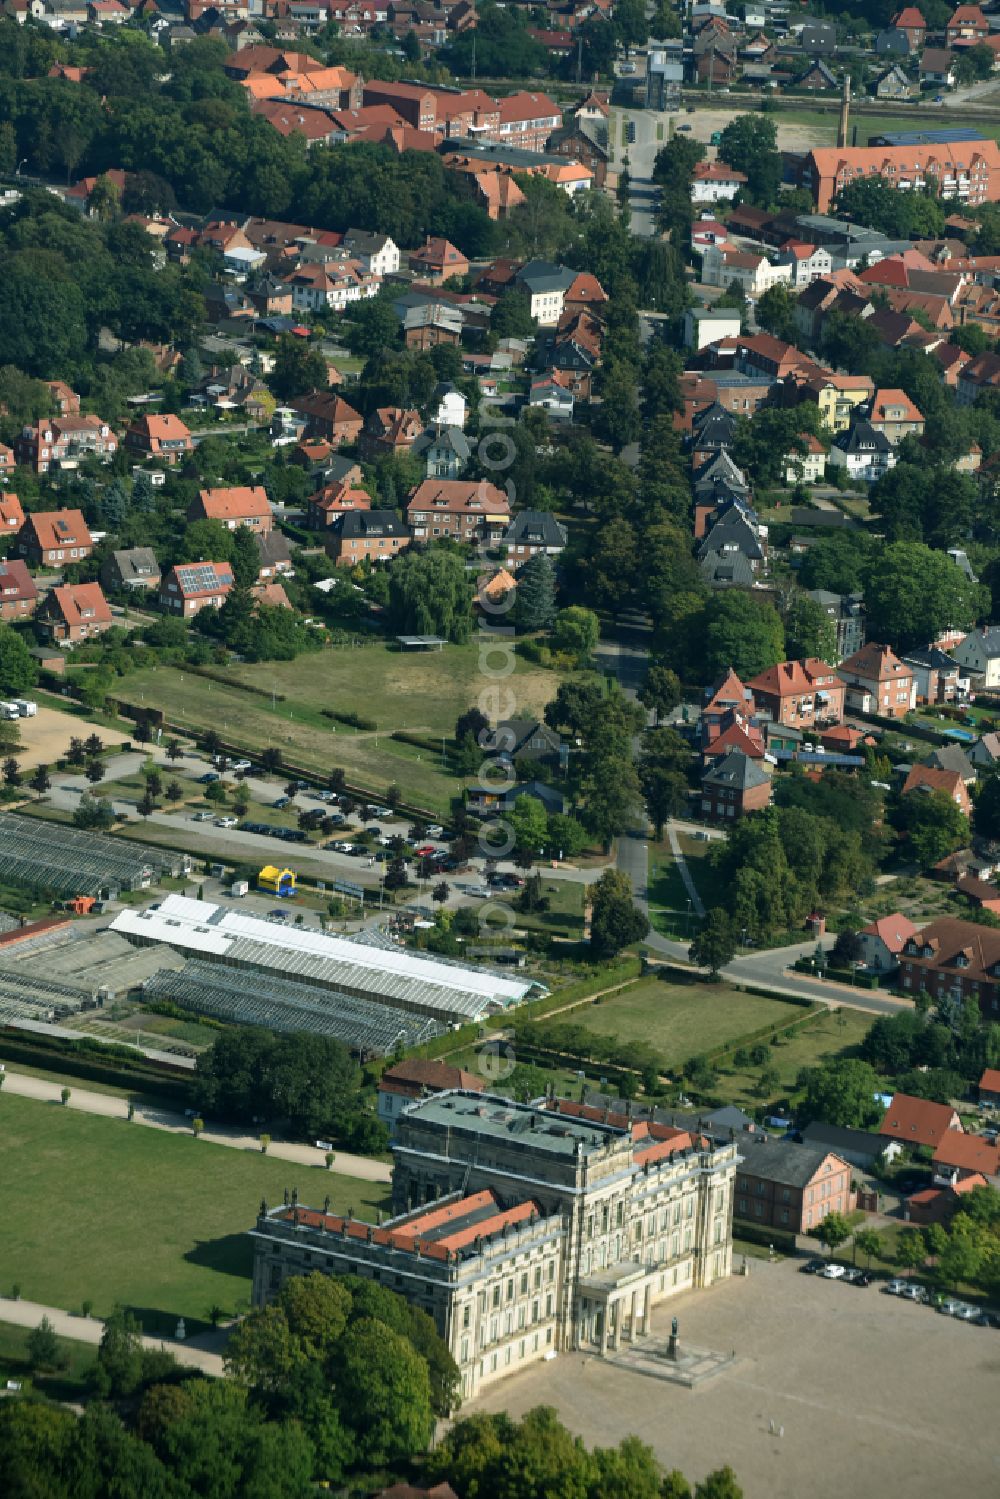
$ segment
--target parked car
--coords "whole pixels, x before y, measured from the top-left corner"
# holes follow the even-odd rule
[[[283,795],[272,803],[273,809],[282,809],[288,806],[291,801],[291,796]]]
[[[425,836],[432,838],[440,838],[443,834],[443,826],[436,824],[431,824],[425,828]]]
[[[965,1303],[960,1303],[954,1314],[957,1320],[969,1322],[977,1322],[981,1314],[978,1307]]]
[[[220,780],[220,775],[215,772],[208,772],[197,778],[198,784],[202,784],[206,785],[216,782]]]
[[[817,1274],[825,1268],[825,1262],[820,1259],[814,1258],[807,1261],[800,1267],[802,1273]]]
[[[908,1285],[907,1282],[899,1278],[892,1278],[886,1285],[884,1289],[887,1294],[896,1295],[901,1295]]]
[[[849,1284],[859,1284],[868,1282],[865,1272],[859,1268],[854,1266],[849,1266],[844,1268],[843,1277],[844,1281]]]
[[[211,821],[213,818],[213,813],[209,811],[198,811],[192,815],[192,821],[199,822]]]
[[[831,1279],[842,1279],[845,1273],[845,1266],[832,1262],[828,1262],[818,1273],[821,1277]]]
[[[920,1303],[926,1303],[929,1299],[929,1294],[927,1290],[924,1286],[917,1283],[912,1283],[906,1282],[900,1294],[904,1299],[908,1299]]]
[[[223,816],[215,819],[215,825],[220,828],[229,829],[236,828],[238,824],[238,819],[234,816]]]
[[[937,1303],[936,1310],[943,1315],[950,1316],[956,1316],[963,1303],[956,1299],[951,1297],[946,1297]]]

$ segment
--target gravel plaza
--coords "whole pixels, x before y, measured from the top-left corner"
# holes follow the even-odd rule
[[[747,1499],[877,1499],[934,1499],[951,1492],[997,1493],[1000,1486],[1000,1441],[996,1425],[1000,1332],[954,1321],[922,1306],[886,1295],[874,1285],[865,1290],[799,1273],[799,1260],[769,1263],[754,1259],[749,1277],[736,1276],[707,1291],[669,1302],[654,1317],[653,1334],[665,1336],[676,1313],[682,1343],[736,1354],[736,1365],[693,1390],[624,1370],[596,1357],[566,1355],[497,1386],[468,1411],[506,1410],[516,1417],[536,1405],[549,1404],[588,1445],[612,1445],[627,1433],[636,1433],[668,1468],[680,1468],[693,1483],[726,1462],[733,1467]]]

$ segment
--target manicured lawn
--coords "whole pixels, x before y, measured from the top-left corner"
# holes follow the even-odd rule
[[[942,127],[956,121],[946,108],[931,105],[932,94],[894,115],[858,114],[852,122],[857,128],[858,143],[864,145],[872,135]],[[779,128],[779,144],[782,123],[810,126],[816,132],[816,144],[835,145],[837,129],[837,114],[835,110],[821,114],[803,101],[803,107],[781,108],[771,116]],[[994,139],[1000,136],[1000,121],[976,119],[975,127],[986,139]]]
[[[40,1393],[58,1400],[79,1400],[85,1391],[85,1373],[95,1361],[96,1351],[95,1345],[68,1339],[59,1338],[60,1351],[68,1362],[62,1370],[32,1375],[26,1344],[32,1330],[0,1322],[0,1382],[12,1378],[22,1381],[22,1393],[27,1392],[29,1385]]]
[[[284,696],[284,701],[257,696],[187,672],[166,668],[133,673],[122,681],[118,694],[124,699],[162,708],[172,720],[193,729],[212,727],[251,752],[274,744],[295,762],[324,773],[336,765],[345,768],[349,778],[377,790],[397,781],[413,801],[444,814],[460,785],[437,753],[390,739],[396,729],[450,738],[457,717],[497,683],[484,670],[501,671],[500,657],[481,662],[479,645],[474,639],[465,646],[448,645],[441,652],[405,653],[381,644],[355,649],[332,649],[285,663],[234,666],[233,677],[269,691],[273,684]],[[513,658],[514,671],[501,685],[512,692],[519,718],[540,713],[559,686],[560,676]],[[356,731],[324,716],[321,710],[356,712],[378,724],[378,731]]]
[[[170,1332],[178,1315],[203,1322],[214,1304],[231,1314],[247,1304],[250,1292],[251,1244],[246,1231],[252,1227],[261,1197],[280,1202],[284,1189],[297,1186],[302,1203],[320,1203],[329,1193],[334,1207],[365,1215],[384,1203],[384,1192],[374,1184],[120,1121],[94,1116],[0,1093],[3,1169],[0,1173],[0,1236],[3,1291],[17,1281],[25,1298],[74,1311],[91,1299],[95,1315],[104,1316],[120,1301],[139,1312],[148,1333]]]
[[[693,936],[700,925],[700,919],[694,912],[679,870],[669,850],[657,853],[651,846],[648,896],[651,923],[658,932],[677,940],[684,940]],[[698,870],[689,863],[688,867],[697,886]]]
[[[671,1067],[678,1066],[692,1056],[721,1046],[769,1025],[785,1025],[795,1018],[796,1008],[778,1000],[742,993],[727,984],[710,984],[695,980],[686,985],[649,977],[617,995],[569,1011],[557,1019],[625,1039],[647,1041],[663,1053]]]
[[[585,886],[579,883],[563,880],[545,880],[543,873],[542,892],[548,903],[548,909],[540,912],[523,913],[514,906],[515,893],[511,891],[510,898],[516,928],[542,932],[552,936],[580,938],[583,930],[583,913]],[[506,896],[501,892],[497,898],[502,902]]]
[[[777,1046],[768,1046],[767,1067],[777,1069],[781,1082],[766,1096],[756,1091],[761,1068],[720,1071],[711,1093],[750,1112],[767,1101],[787,1097],[795,1092],[796,1079],[801,1069],[818,1065],[856,1047],[871,1027],[873,1016],[844,1008],[839,1013],[825,1012]],[[795,1017],[787,1007],[786,1023]]]

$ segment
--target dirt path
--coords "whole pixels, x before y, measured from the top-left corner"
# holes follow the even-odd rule
[[[29,1301],[0,1297],[0,1322],[33,1329],[47,1316],[57,1336],[98,1346],[104,1330],[104,1322],[98,1318],[75,1316],[61,1309]],[[166,1343],[161,1339],[143,1336],[141,1340],[144,1347],[151,1350],[163,1349],[173,1354],[180,1364],[197,1368],[210,1375],[220,1378],[224,1371],[221,1350],[229,1334],[225,1329],[199,1335],[190,1342],[173,1341]]]

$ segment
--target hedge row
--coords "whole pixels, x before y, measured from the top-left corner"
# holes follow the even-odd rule
[[[436,740],[428,736],[405,730],[392,731],[391,739],[403,743],[434,753],[439,753],[441,748],[441,738]]]
[[[357,730],[372,731],[376,730],[378,726],[376,722],[352,711],[344,711],[329,709],[322,709],[323,716]]]
[[[629,985],[640,977],[642,972],[642,959],[630,957],[595,969],[591,975],[553,991],[548,995],[518,1007],[515,1018],[519,1021],[540,1019],[569,1004],[587,999],[612,987]],[[486,1023],[493,1029],[505,1028],[510,1022],[511,1016],[506,1014],[492,1017]]]
[[[183,670],[218,683],[224,686],[264,699],[282,702],[286,700],[285,695],[232,677],[218,669],[212,667],[187,663]]]
[[[60,1040],[58,1045],[49,1043],[46,1037],[34,1037],[30,1042],[19,1038],[6,1030],[0,1036],[0,1056],[7,1063],[19,1063],[89,1081],[141,1092],[154,1093],[182,1106],[187,1104],[190,1091],[188,1079],[158,1068],[141,1055],[134,1061],[121,1057],[119,1048],[100,1048],[101,1052],[110,1051],[112,1055],[105,1064],[93,1051],[82,1049],[77,1043]]]

